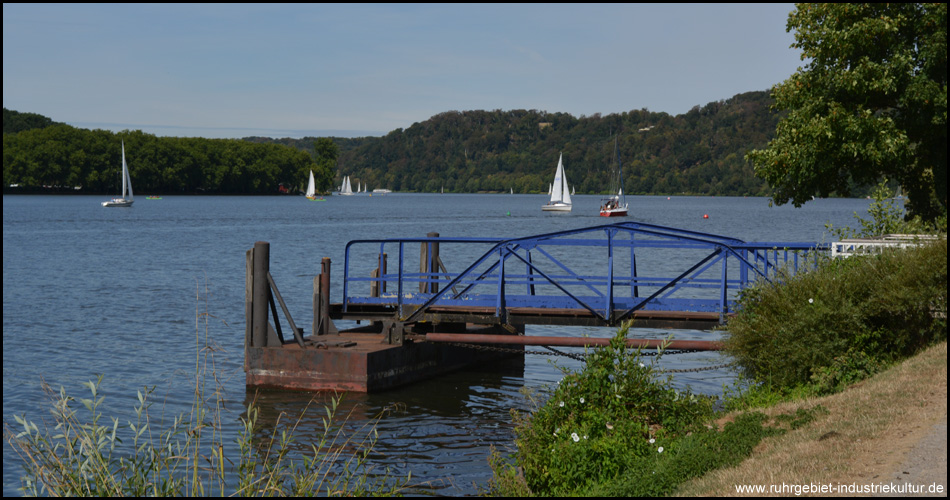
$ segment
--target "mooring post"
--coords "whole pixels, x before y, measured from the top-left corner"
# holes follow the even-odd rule
[[[253,261],[254,251],[252,247],[246,251],[246,267],[245,290],[245,340],[244,344],[245,348],[245,371],[248,367],[247,360],[247,348],[251,346],[252,334],[253,310]]]
[[[386,283],[385,276],[387,272],[387,255],[385,252],[380,255],[379,262],[379,274],[382,279],[380,283],[379,291],[381,295],[386,293]]]
[[[385,282],[383,278],[385,274],[386,260],[386,253],[381,253],[378,258],[378,267],[372,271],[371,276],[373,279],[370,286],[370,296],[376,298],[380,297],[381,295],[385,293]]]
[[[439,242],[424,242],[421,244],[420,263],[420,272],[422,276],[419,289],[421,293],[438,293],[438,284],[430,282],[433,277],[431,273],[439,273]],[[426,237],[433,238],[438,238],[440,233],[434,232],[429,232]]]
[[[252,325],[251,343],[252,347],[266,347],[268,323],[268,297],[269,287],[267,278],[269,271],[269,242],[257,241],[254,246],[253,257]]]
[[[425,294],[428,290],[428,283],[426,282],[429,265],[429,247],[428,242],[422,242],[420,249],[420,262],[419,269],[420,273],[419,292]]]
[[[314,315],[312,331],[314,336],[334,334],[338,333],[330,317],[330,283],[331,261],[329,257],[324,257],[321,261],[321,273],[314,279],[314,291],[313,302]]]
[[[432,242],[431,245],[432,250],[429,256],[429,273],[436,273],[435,279],[438,280],[439,266],[440,259],[439,254],[439,242]],[[436,281],[429,286],[429,291],[434,294],[437,293],[439,288],[438,281]],[[429,232],[426,237],[437,238],[439,237],[439,233],[435,232]],[[427,278],[433,279],[432,274]]]

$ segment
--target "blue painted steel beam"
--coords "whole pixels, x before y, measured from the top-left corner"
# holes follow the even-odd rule
[[[510,239],[492,238],[410,238],[350,241],[346,247],[344,269],[344,313],[348,304],[395,304],[397,316],[408,322],[416,320],[431,306],[491,306],[501,321],[510,307],[583,308],[607,324],[617,324],[637,310],[668,310],[718,312],[722,318],[735,307],[730,295],[759,279],[770,280],[781,267],[796,272],[809,261],[808,256],[828,251],[829,245],[795,242],[770,242],[746,243],[736,238],[634,222],[618,223]],[[417,242],[448,248],[453,245],[489,247],[462,272],[442,271],[427,264],[428,272],[410,273],[405,272],[405,244]],[[351,247],[365,244],[378,245],[380,257],[388,245],[398,245],[398,274],[384,273],[372,278],[354,276],[351,272]],[[693,265],[689,259],[679,264],[690,268],[669,278],[658,272],[644,272],[643,263],[656,251],[669,260],[668,250],[698,252],[705,256]],[[398,283],[396,296],[366,297],[351,295],[351,284],[375,282],[381,285],[394,280]],[[596,254],[588,251],[556,256],[550,250],[559,246],[569,253],[572,248],[606,248],[605,261],[597,265]],[[629,248],[629,278],[618,274],[615,248]],[[407,283],[428,283],[435,293],[407,293]],[[705,289],[719,289],[714,298],[696,295],[681,297]],[[722,263],[718,278],[704,276],[717,263]],[[509,259],[520,261],[525,267],[505,265]],[[614,289],[629,286],[629,294],[617,294]],[[417,306],[409,316],[404,315],[405,305]],[[606,268],[603,275],[589,270],[602,266]],[[525,294],[511,293],[524,284]],[[581,295],[571,290],[577,288],[593,295]],[[733,257],[739,265],[734,268],[727,263]],[[807,257],[799,263],[799,252]],[[490,283],[491,291],[481,291]],[[646,291],[647,298],[639,298]]]

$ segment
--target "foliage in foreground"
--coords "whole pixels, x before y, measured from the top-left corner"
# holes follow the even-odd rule
[[[645,363],[640,351],[625,346],[627,327],[619,330],[609,346],[593,351],[583,371],[567,374],[543,404],[534,399],[535,410],[526,416],[515,412],[517,450],[513,463],[509,463],[496,452],[490,459],[494,474],[491,493],[498,496],[563,495],[608,496],[656,496],[671,494],[679,484],[714,469],[734,465],[743,460],[764,437],[778,434],[811,420],[821,408],[815,408],[769,422],[762,413],[741,414],[721,429],[709,425],[713,412],[711,399],[672,389],[670,378],[659,379],[655,363]]]
[[[735,358],[748,378],[780,389],[809,384],[819,393],[831,392],[872,374],[888,364],[914,354],[927,345],[947,338],[946,310],[947,306],[947,243],[945,237],[916,248],[886,251],[880,254],[831,261],[814,271],[769,284],[763,284],[746,290],[740,300],[740,313],[729,321],[729,333],[725,342],[726,351]]]

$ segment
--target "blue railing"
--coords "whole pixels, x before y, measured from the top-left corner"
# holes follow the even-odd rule
[[[828,244],[792,242],[767,242],[747,243],[737,239],[704,233],[635,222],[626,222],[511,239],[479,238],[412,238],[351,241],[347,244],[344,267],[344,313],[351,304],[391,306],[401,321],[415,321],[430,307],[491,307],[502,321],[510,308],[584,309],[607,325],[617,325],[639,310],[719,313],[721,322],[734,308],[739,291],[758,280],[772,280],[782,272],[792,274],[817,266],[818,255],[829,250]],[[397,261],[375,277],[373,271],[384,254]],[[443,261],[471,263],[463,269],[451,270]],[[408,245],[419,244],[410,251]]]

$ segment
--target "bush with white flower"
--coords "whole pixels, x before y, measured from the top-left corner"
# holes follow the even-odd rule
[[[674,390],[670,379],[657,377],[655,362],[644,362],[639,350],[626,347],[627,326],[619,330],[609,346],[595,350],[588,356],[586,368],[579,372],[564,370],[565,374],[544,403],[536,402],[538,406],[532,414],[515,414],[518,453],[517,461],[531,490],[543,494],[568,493],[585,484],[607,480],[636,465],[639,460],[655,460],[659,449],[655,443],[658,439],[666,444],[673,437],[694,431],[712,412],[711,400],[703,397],[685,397]]]

